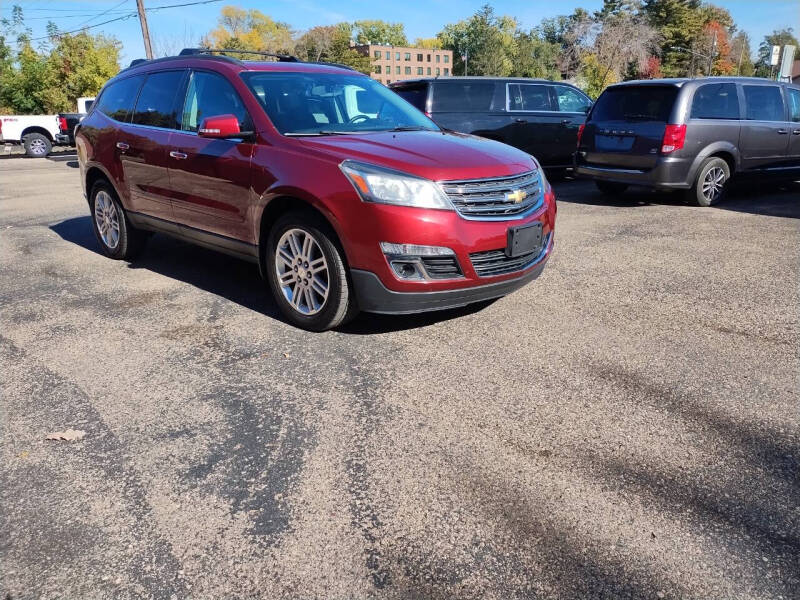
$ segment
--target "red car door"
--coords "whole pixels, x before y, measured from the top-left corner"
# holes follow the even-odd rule
[[[197,70],[192,72],[188,83],[181,121],[181,129],[172,136],[168,153],[174,215],[177,223],[254,245],[252,228],[248,227],[248,210],[254,205],[251,188],[251,160],[255,145],[243,139],[211,139],[201,137],[196,133],[205,118],[228,114],[236,115],[241,131],[253,130],[251,120],[240,97],[231,84],[219,73]]]
[[[169,155],[170,139],[177,124],[177,114],[186,71],[181,69],[152,73],[148,75],[139,94],[130,123],[121,125],[117,137],[116,146],[129,200],[129,210],[168,221],[173,220],[170,196],[169,165]]]

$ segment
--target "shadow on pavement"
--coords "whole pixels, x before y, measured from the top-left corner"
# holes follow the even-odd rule
[[[260,277],[257,265],[163,235],[152,235],[142,254],[128,265],[130,269],[145,269],[184,282],[280,321],[285,321]],[[342,333],[360,335],[379,334],[423,327],[480,311],[494,301],[488,301],[450,310],[408,315],[393,316],[362,313],[355,320],[339,329]],[[66,220],[50,227],[61,238],[92,252],[102,255],[93,231],[89,215]]]
[[[800,218],[800,182],[743,180],[732,182],[727,198],[713,209],[740,212],[768,216],[775,216],[791,218]],[[632,208],[656,205],[669,206],[688,206],[681,192],[660,192],[634,187],[615,197],[607,196],[598,191],[592,181],[569,179],[564,181],[554,183],[558,201],[598,206],[606,206],[622,208]]]

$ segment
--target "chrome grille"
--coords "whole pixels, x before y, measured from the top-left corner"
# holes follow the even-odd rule
[[[542,259],[549,246],[551,234],[549,234],[543,238],[541,247],[529,253],[516,257],[508,257],[503,249],[472,253],[469,256],[476,274],[480,277],[487,277],[510,273],[522,270],[534,264]]]
[[[466,218],[494,220],[518,216],[535,208],[542,204],[542,190],[538,171],[531,171],[517,175],[498,178],[440,182],[443,190],[460,214]],[[525,196],[520,202],[512,195],[523,191]]]

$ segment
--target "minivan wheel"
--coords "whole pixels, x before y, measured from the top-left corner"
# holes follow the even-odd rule
[[[93,185],[90,196],[90,206],[93,229],[96,237],[104,253],[111,258],[119,260],[129,260],[135,257],[142,249],[147,237],[145,233],[134,228],[130,223],[112,187],[106,181],[100,180]]]
[[[23,143],[26,154],[30,157],[37,158],[42,158],[47,156],[53,147],[50,141],[45,135],[38,133],[31,133],[23,137]]]
[[[706,160],[700,167],[694,184],[687,194],[688,200],[699,206],[706,207],[717,204],[724,199],[727,189],[727,183],[730,178],[730,167],[726,161],[717,157],[713,157]]]
[[[625,192],[628,188],[628,184],[613,182],[599,180],[595,180],[595,184],[599,191],[608,196],[616,196]]]
[[[313,331],[324,331],[341,325],[354,317],[358,311],[351,285],[348,279],[343,254],[335,241],[335,236],[328,225],[314,214],[297,212],[285,214],[276,221],[268,237],[265,260],[267,277],[270,288],[281,311],[288,320],[299,327]]]

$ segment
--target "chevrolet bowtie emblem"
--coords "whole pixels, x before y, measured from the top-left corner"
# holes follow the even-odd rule
[[[505,195],[506,201],[510,201],[516,204],[520,203],[527,197],[527,193],[523,190],[516,190]]]

